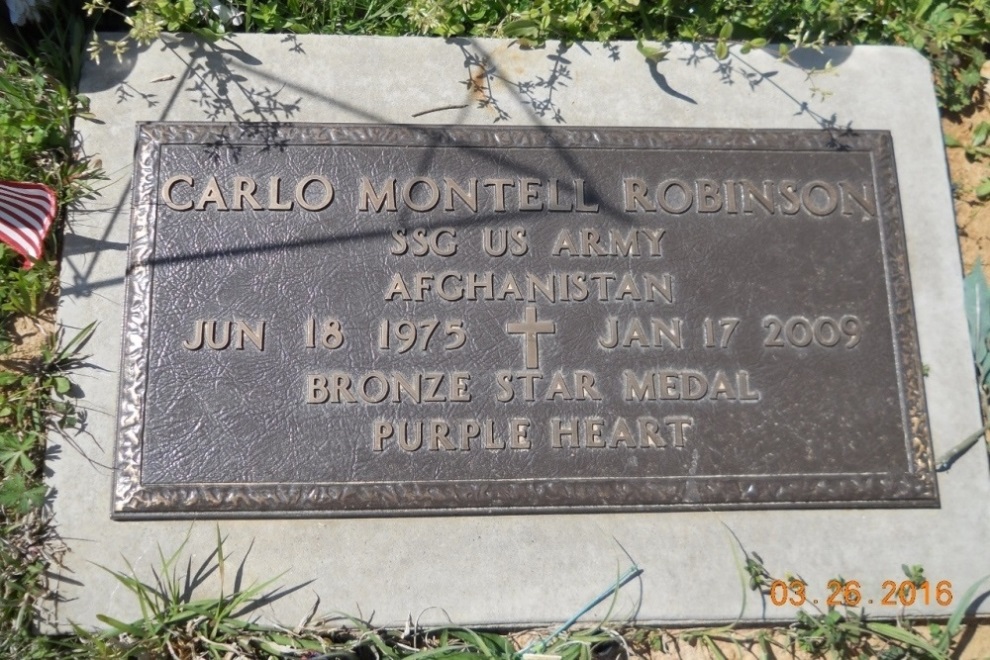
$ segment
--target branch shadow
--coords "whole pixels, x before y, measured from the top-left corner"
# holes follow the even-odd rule
[[[224,149],[228,157],[236,159],[238,146],[230,139],[227,121],[260,139],[266,149],[284,149],[288,144],[280,134],[279,125],[297,116],[306,98],[313,98],[370,123],[391,123],[383,114],[332,95],[329,91],[309,88],[290,83],[260,69],[251,72],[254,83],[232,65],[257,67],[263,62],[232,40],[212,44],[188,35],[163,41],[163,47],[183,62],[185,74],[169,99],[160,98],[154,93],[135,90],[131,83],[121,80],[118,94],[129,101],[143,100],[163,119],[169,115],[181,94],[192,98],[208,121],[218,122],[216,139],[202,146],[206,157],[218,163]],[[468,104],[456,104],[413,113],[412,117],[442,110],[460,110],[453,123],[462,122],[471,106],[491,112],[493,124],[515,120],[502,96],[510,93],[528,111],[537,128],[549,133],[548,124],[567,124],[558,95],[573,82],[572,52],[581,51],[593,55],[583,44],[556,44],[545,58],[546,70],[519,80],[512,79],[499,65],[499,60],[477,39],[455,38],[446,42],[459,50],[467,76],[455,83],[466,90]],[[809,117],[819,128],[828,132],[835,150],[844,149],[841,137],[852,133],[852,122],[842,123],[836,115],[826,116],[813,108],[813,99],[803,99],[776,81],[778,70],[762,70],[733,50],[725,61],[717,58],[711,45],[695,44],[691,53],[680,61],[690,69],[705,64],[715,65],[711,72],[729,86],[743,81],[753,92],[768,85],[795,107],[795,114]],[[62,291],[67,295],[89,297],[98,289],[122,284],[124,276],[92,281],[96,260],[90,260],[83,270],[70,263]],[[672,86],[662,63],[645,62],[658,89],[675,100],[694,105],[700,102]],[[98,253],[105,247],[121,251],[124,244],[109,240],[109,226],[101,239],[87,239],[88,245],[74,244],[69,254]],[[795,51],[787,64],[812,69],[824,66],[829,57],[814,51]],[[576,177],[590,178],[592,173],[583,170],[565,150],[561,157]],[[291,53],[306,54],[304,47],[293,34],[282,39]],[[426,149],[418,165],[424,172],[436,158],[435,150]],[[120,217],[131,194],[128,188],[118,200],[113,214]],[[206,251],[186,258],[199,259],[230,255],[230,251]],[[621,52],[614,43],[605,47],[609,61],[619,61]],[[383,231],[355,232],[354,239],[385,235]],[[520,174],[539,175],[530,168],[522,168]],[[268,247],[272,249],[299,246],[290,243]],[[517,166],[508,156],[503,164],[507,167]],[[490,218],[479,217],[477,223],[489,222]]]
[[[561,43],[545,59],[550,63],[549,70],[543,75],[537,74],[529,78],[514,80],[502,73],[491,54],[487,52],[474,40],[462,38],[448,40],[460,50],[468,77],[462,83],[479,109],[489,109],[495,112],[494,123],[510,120],[512,116],[499,101],[494,90],[494,85],[498,83],[515,94],[523,105],[530,107],[532,116],[541,119],[549,119],[557,124],[566,123],[562,109],[553,97],[573,79],[571,67],[572,62],[565,56],[570,47]]]
[[[746,84],[751,91],[755,92],[762,87],[768,86],[796,108],[794,115],[808,117],[822,130],[827,132],[831,139],[831,147],[839,151],[847,149],[840,139],[854,133],[852,120],[843,122],[835,113],[827,116],[814,109],[813,105],[815,92],[825,93],[813,86],[809,86],[810,98],[803,99],[777,81],[779,70],[761,70],[742,54],[733,49],[729,51],[728,57],[719,60],[711,44],[694,44],[691,53],[680,60],[692,68],[702,64],[710,64],[715,67],[710,72],[718,76],[722,83],[730,86],[740,82]],[[812,77],[848,57],[848,53],[842,50],[836,50],[830,54],[809,49],[799,49],[789,52],[787,57],[776,59],[783,66],[792,66],[804,71],[807,81],[811,84]],[[775,54],[768,47],[764,52]]]

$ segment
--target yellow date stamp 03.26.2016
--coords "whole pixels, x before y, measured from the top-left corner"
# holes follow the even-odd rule
[[[788,580],[777,579],[770,583],[768,596],[772,605],[801,607],[807,604],[816,605],[822,603],[829,607],[845,606],[852,607],[877,604],[881,606],[904,607],[927,605],[949,606],[953,602],[952,583],[947,580],[932,582],[928,580],[917,582],[909,580],[884,580],[874,598],[871,593],[864,596],[864,588],[860,581],[835,579],[829,581],[826,586],[827,593],[819,598],[809,592],[807,583],[797,578]]]

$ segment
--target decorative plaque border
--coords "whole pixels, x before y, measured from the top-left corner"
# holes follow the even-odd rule
[[[892,141],[888,131],[859,131],[839,134],[829,131],[626,128],[404,126],[374,125],[284,124],[151,123],[139,125],[133,186],[133,212],[127,278],[112,515],[118,519],[169,517],[284,517],[575,512],[612,512],[737,508],[938,507],[939,502],[935,475]],[[905,423],[905,469],[888,473],[701,477],[609,478],[435,482],[350,483],[142,484],[142,446],[155,270],[155,243],[160,146],[167,144],[206,144],[269,145],[280,142],[319,145],[381,145],[385,148],[448,146],[575,149],[700,149],[782,151],[867,151],[872,154],[894,338],[898,386]]]

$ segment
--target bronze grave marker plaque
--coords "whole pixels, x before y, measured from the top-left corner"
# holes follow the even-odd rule
[[[139,126],[124,336],[113,515],[118,518],[206,516],[271,517],[795,507],[938,506],[891,139],[886,132],[778,131],[152,123]]]

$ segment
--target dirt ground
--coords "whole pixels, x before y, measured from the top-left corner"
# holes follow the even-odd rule
[[[42,304],[37,318],[29,318],[25,316],[14,318],[11,336],[14,345],[10,353],[0,358],[0,370],[10,370],[18,372],[28,371],[37,360],[43,348],[56,330],[55,320],[57,300],[57,296],[53,294],[48,296]]]
[[[870,657],[866,648],[848,647],[844,653],[832,653],[824,656],[801,651],[797,645],[789,642],[786,632],[780,632],[764,640],[770,653],[766,654],[760,641],[761,629],[740,627],[732,630],[712,629],[705,631],[699,629],[667,630],[645,629],[623,631],[629,652],[628,657],[650,660],[712,660],[718,658],[729,660],[754,660],[767,657],[783,660],[789,659],[800,660],[825,657],[831,658],[854,657]],[[959,646],[951,657],[961,660],[990,660],[990,623],[972,624],[964,626],[959,638]],[[617,643],[596,647],[592,660],[621,660],[625,655],[621,646]],[[534,641],[547,636],[548,630],[529,630],[511,636],[517,647],[521,648]],[[913,627],[913,632],[925,638],[929,636],[928,626],[919,623]],[[870,647],[875,655],[883,653],[885,646],[874,639]],[[538,656],[530,660],[549,660],[557,656]]]
[[[977,257],[982,256],[985,272],[990,278],[990,203],[978,201],[974,193],[975,187],[985,178],[990,176],[990,161],[985,159],[981,162],[968,160],[963,148],[948,148],[947,155],[950,173],[954,188],[956,217],[961,251],[965,272],[969,273]],[[972,111],[966,114],[943,118],[942,125],[945,134],[954,138],[963,144],[971,144],[973,129],[982,122],[990,122],[990,83],[987,83],[981,103]],[[983,69],[984,78],[990,79],[990,62]]]

